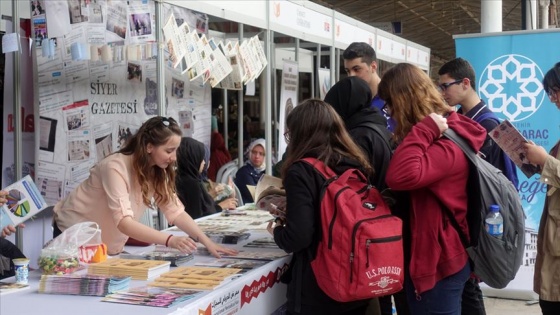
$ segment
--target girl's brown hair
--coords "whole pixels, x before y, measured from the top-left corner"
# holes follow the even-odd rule
[[[454,110],[453,108],[446,104],[441,94],[427,74],[418,67],[407,63],[400,63],[389,69],[383,76],[379,85],[378,90],[379,97],[384,100],[391,113],[391,117],[396,121],[396,127],[394,131],[394,139],[399,142],[409,133],[413,126],[431,113],[435,113],[444,115]]]
[[[167,204],[176,191],[175,186],[175,165],[169,165],[164,170],[156,165],[150,165],[150,157],[147,151],[147,145],[159,146],[165,144],[171,136],[176,135],[181,137],[182,133],[176,121],[172,118],[157,116],[151,118],[144,122],[137,132],[129,138],[119,152],[126,155],[132,155],[133,167],[135,171],[141,188],[143,201],[145,205],[150,205],[150,201],[148,196],[151,184],[154,190],[154,198],[157,203]]]
[[[343,157],[356,161],[361,165],[362,169],[368,176],[374,172],[365,155],[359,147],[352,139],[346,130],[344,123],[340,117],[332,107],[323,101],[316,99],[310,99],[304,101],[293,109],[287,117],[286,122],[287,129],[286,138],[288,138],[287,156],[282,168],[282,177],[285,178],[287,170],[291,164],[313,153],[324,163],[331,168],[335,167]]]

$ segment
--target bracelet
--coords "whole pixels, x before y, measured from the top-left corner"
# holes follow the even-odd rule
[[[168,247],[169,240],[174,236],[171,234],[170,234],[167,239],[165,243],[165,246]]]

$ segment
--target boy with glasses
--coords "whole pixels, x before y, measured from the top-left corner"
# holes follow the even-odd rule
[[[441,67],[438,72],[439,76],[439,83],[438,87],[444,98],[450,106],[455,106],[459,105],[458,113],[462,114],[474,120],[484,127],[488,132],[495,128],[499,123],[497,116],[490,110],[485,102],[481,100],[476,91],[475,84],[475,71],[467,60],[461,58],[457,58],[448,62]],[[484,159],[502,171],[515,186],[518,187],[518,182],[516,169],[513,163],[495,142],[488,135],[483,146],[480,150]],[[462,296],[462,314],[475,315],[486,315],[481,289],[479,285],[479,279],[473,276],[469,280],[465,285]]]

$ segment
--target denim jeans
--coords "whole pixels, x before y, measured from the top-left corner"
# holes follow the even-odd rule
[[[405,281],[406,289],[410,311],[412,315],[461,315],[461,297],[465,283],[469,278],[471,271],[468,261],[465,266],[460,271],[437,282],[434,288],[421,294],[417,298],[412,281],[409,276]]]
[[[482,292],[480,288],[478,279],[471,277],[466,282],[462,293],[461,312],[462,315],[486,315]]]

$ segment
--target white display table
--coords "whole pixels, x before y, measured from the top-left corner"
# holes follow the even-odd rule
[[[50,314],[62,315],[111,314],[158,315],[162,314],[185,315],[216,315],[245,314],[249,315],[262,314],[271,314],[286,302],[286,285],[279,282],[279,278],[290,262],[291,256],[286,256],[252,270],[212,291],[208,291],[195,298],[169,308],[162,308],[101,302],[102,297],[38,294],[38,286],[41,274],[39,270],[31,272],[29,278],[30,288],[22,291],[0,295],[0,315],[27,315]],[[226,245],[249,251],[258,251],[258,249],[245,248],[241,245],[255,239],[270,236],[267,232],[252,232],[250,238],[235,245]],[[189,266],[202,259],[208,260],[208,256],[195,256],[194,259],[180,266]],[[131,287],[137,287],[147,283],[147,281],[131,281]],[[127,247],[127,251],[132,253],[146,250],[146,248],[139,248]],[[12,277],[3,281],[14,281]],[[268,251],[272,249],[262,249]]]

